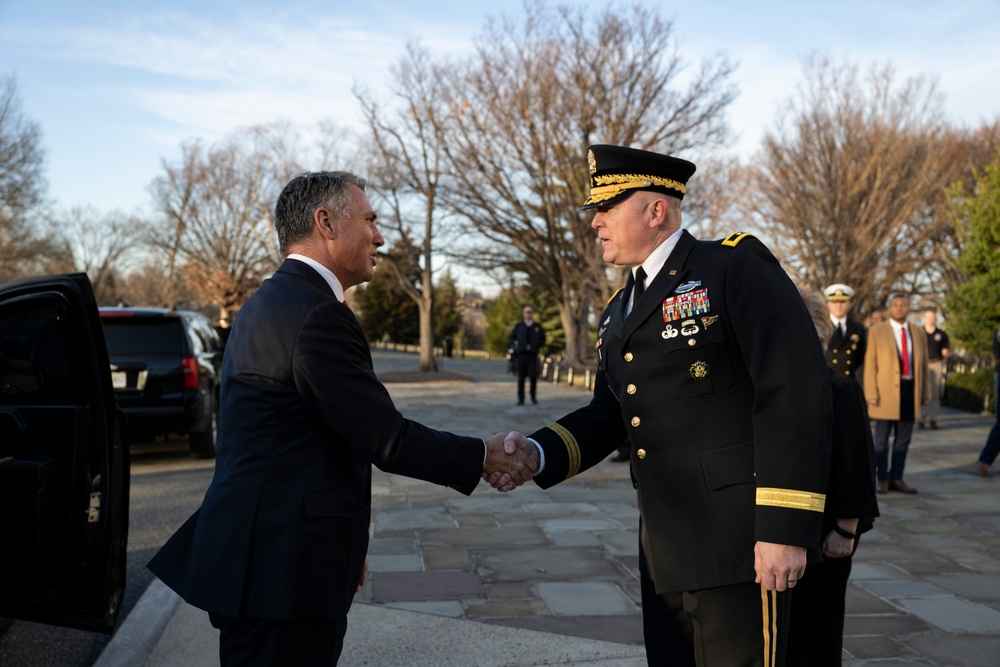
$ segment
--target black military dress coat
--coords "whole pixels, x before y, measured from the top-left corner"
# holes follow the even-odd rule
[[[531,435],[545,450],[545,470],[534,479],[544,489],[593,466],[627,440],[631,445],[631,466],[642,521],[641,544],[657,593],[688,591],[754,581],[754,541],[818,548],[830,456],[831,397],[829,375],[814,326],[796,289],[771,253],[754,237],[737,233],[723,241],[698,241],[686,231],[627,319],[622,316],[627,294],[615,295],[600,318],[597,346],[600,358],[592,403]]]
[[[469,495],[481,479],[484,451],[483,440],[436,431],[402,417],[374,373],[367,340],[353,312],[337,299],[323,277],[307,264],[288,258],[242,308],[227,345],[222,374],[220,431],[215,473],[200,509],[179,529],[147,566],[191,605],[230,618],[289,620],[308,618],[338,618],[348,612],[366,555],[370,517],[371,462],[385,470],[456,488]]]
[[[862,324],[847,318],[845,325],[846,331],[843,335],[835,328],[829,341],[825,352],[827,364],[839,375],[860,379],[860,370],[865,358],[866,330]]]

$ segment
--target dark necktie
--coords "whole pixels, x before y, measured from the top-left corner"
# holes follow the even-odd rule
[[[635,279],[633,303],[633,309],[643,295],[645,287],[646,274],[643,268],[640,265],[635,274]]]
[[[841,322],[842,323],[838,323],[837,328],[838,334],[842,339],[845,335],[845,327],[843,323]]]

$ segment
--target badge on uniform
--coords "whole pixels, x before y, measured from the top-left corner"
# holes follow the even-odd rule
[[[705,361],[697,361],[690,366],[689,372],[692,378],[698,381],[706,379],[710,373],[710,367]]]
[[[697,315],[708,313],[710,309],[710,303],[708,295],[708,288],[672,295],[663,301],[663,316],[664,322],[671,322],[691,318]],[[699,282],[692,286],[700,285]]]
[[[691,291],[696,288],[701,286],[701,281],[690,281],[676,288],[674,291],[675,294],[682,294]]]

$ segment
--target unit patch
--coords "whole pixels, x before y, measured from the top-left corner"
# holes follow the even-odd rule
[[[663,301],[663,317],[665,323],[689,318],[709,312],[710,308],[708,289],[704,289],[673,295]]]

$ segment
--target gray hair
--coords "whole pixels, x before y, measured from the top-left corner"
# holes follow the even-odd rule
[[[284,188],[278,198],[274,212],[274,222],[280,249],[284,254],[290,246],[307,239],[313,227],[313,215],[317,208],[328,208],[335,217],[347,218],[352,198],[349,186],[353,185],[364,191],[367,184],[365,179],[348,172],[323,172],[304,172],[293,178]]]
[[[810,290],[800,289],[799,292],[808,312],[812,319],[818,336],[823,347],[826,347],[833,333],[833,326],[825,299],[821,299],[819,294]]]

